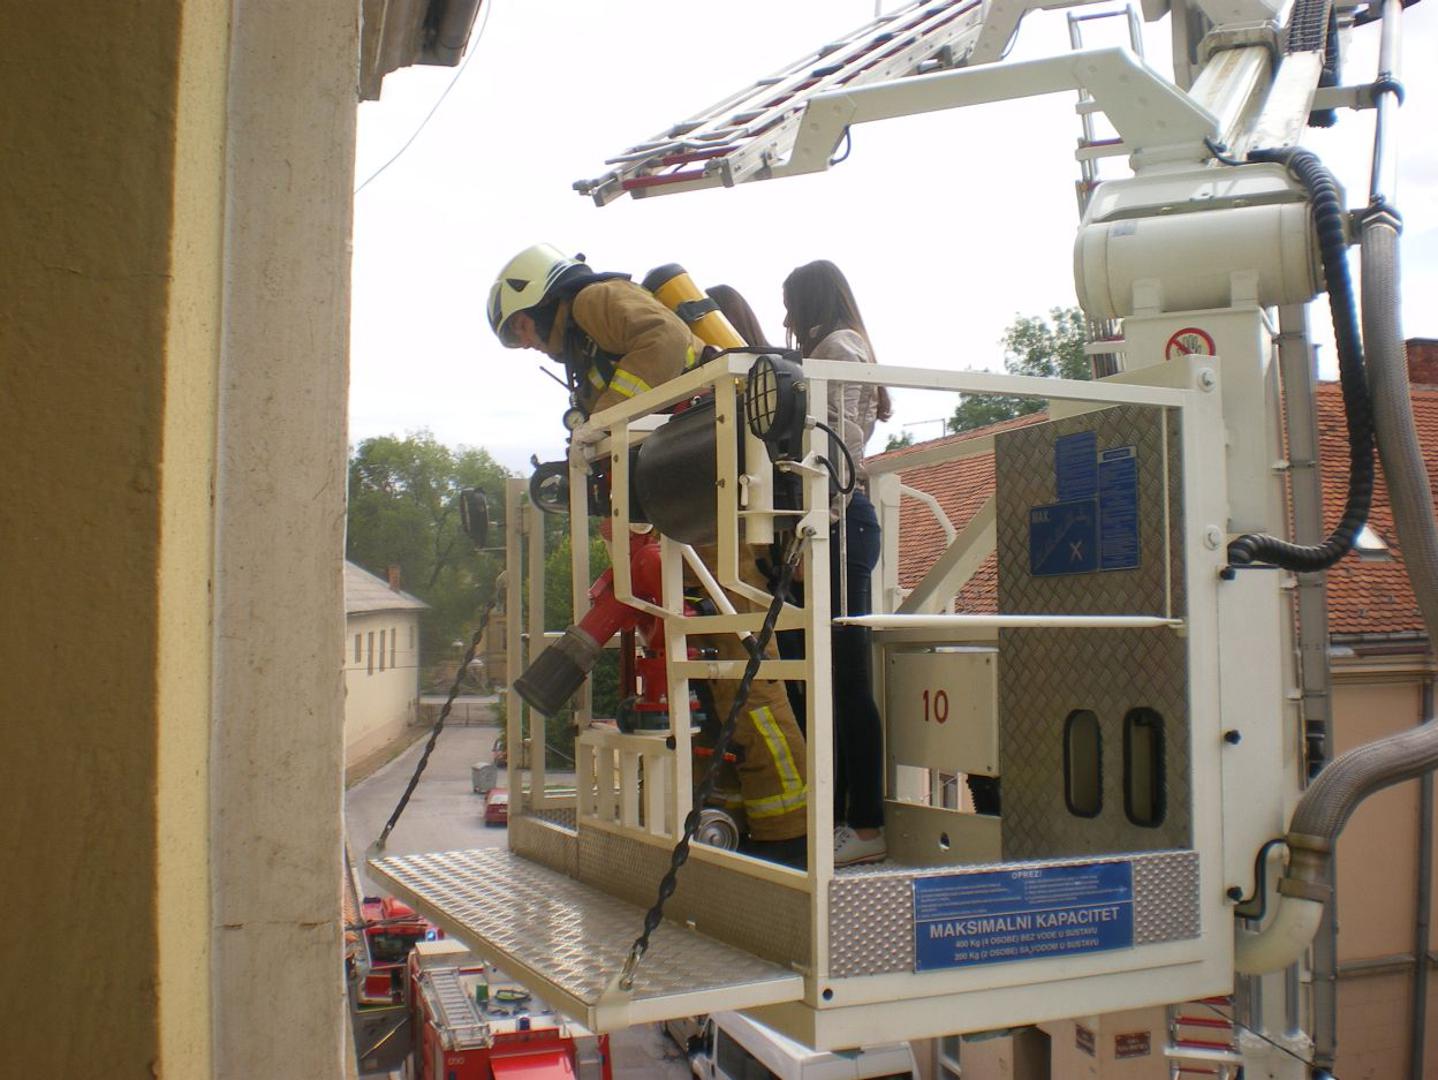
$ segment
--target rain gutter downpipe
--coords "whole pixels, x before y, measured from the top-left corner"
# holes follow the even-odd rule
[[[1432,845],[1434,798],[1433,774],[1423,775],[1420,781],[1415,939],[1415,974],[1412,991],[1410,1028],[1411,1032],[1409,1074],[1412,1080],[1419,1080],[1423,1077],[1426,1052],[1426,1025],[1428,1000],[1430,929],[1430,915],[1433,870]],[[1434,717],[1434,676],[1430,674],[1423,680],[1419,721],[1420,725],[1433,722]]]
[[[1370,203],[1361,220],[1363,341],[1378,446],[1407,572],[1431,643],[1438,641],[1438,523],[1434,516],[1430,486],[1413,419],[1406,360],[1399,316],[1398,217],[1388,202],[1387,175],[1392,146],[1391,98],[1402,92],[1395,76],[1401,0],[1385,0],[1376,92],[1379,100]],[[1280,969],[1300,957],[1316,930],[1331,891],[1327,880],[1337,836],[1357,806],[1375,791],[1429,773],[1438,766],[1438,723],[1430,719],[1419,726],[1351,750],[1330,763],[1313,781],[1296,806],[1287,837],[1289,864],[1278,886],[1279,902],[1270,924],[1257,934],[1239,934],[1234,965],[1241,974],[1261,974]]]

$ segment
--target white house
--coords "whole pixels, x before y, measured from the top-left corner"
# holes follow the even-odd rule
[[[391,743],[415,720],[419,688],[419,615],[428,605],[398,588],[397,572],[390,584],[346,560],[345,577],[346,642],[345,647],[346,697],[344,731],[345,763],[347,769]]]

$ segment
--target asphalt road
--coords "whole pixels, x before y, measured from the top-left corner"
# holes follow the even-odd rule
[[[507,829],[483,824],[483,797],[472,791],[471,764],[488,762],[498,728],[485,726],[446,726],[401,819],[387,840],[386,853],[397,854],[506,846]],[[427,740],[421,737],[413,746],[346,792],[346,826],[352,858],[362,865],[365,851],[374,843],[413,773]],[[684,1055],[657,1025],[641,1025],[610,1037],[614,1080],[682,1080],[690,1075]],[[371,895],[379,890],[361,873],[362,888]]]

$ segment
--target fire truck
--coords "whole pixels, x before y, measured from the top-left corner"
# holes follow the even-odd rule
[[[418,942],[409,955],[407,974],[414,1048],[403,1073],[410,1080],[612,1080],[608,1035],[598,1036],[556,1014],[519,984],[497,976],[461,944],[452,940]]]
[[[1164,1052],[1175,1071],[1306,1079],[1333,1065],[1333,848],[1345,821],[1367,795],[1438,766],[1435,723],[1332,757],[1322,573],[1350,552],[1366,520],[1380,453],[1413,591],[1438,637],[1438,530],[1411,412],[1397,300],[1398,217],[1391,200],[1402,0],[1142,0],[1143,19],[1171,18],[1172,79],[1126,48],[1087,48],[1034,60],[1004,62],[1024,14],[1085,0],[922,0],[893,12],[610,159],[605,174],[575,186],[600,205],[823,172],[846,158],[853,127],[945,109],[962,138],[963,110],[1033,95],[1078,94],[1081,217],[1072,248],[1075,293],[1092,326],[1093,381],[958,371],[931,356],[870,365],[735,349],[597,415],[543,484],[507,488],[508,641],[519,644],[528,618],[528,665],[511,649],[505,729],[512,746],[577,689],[577,788],[565,797],[546,790],[542,739],[523,775],[511,758],[509,849],[373,856],[369,872],[441,925],[597,1032],[702,1012],[740,1010],[816,1050],[974,1032],[1232,996],[1237,1048],[1177,1039]],[[585,676],[606,635],[624,628],[600,602],[609,596],[652,622],[654,702],[689,702],[691,681],[785,679],[805,684],[809,859],[796,870],[699,843],[693,720],[682,707],[631,731],[594,724]],[[834,473],[822,421],[835,383],[1038,400],[1044,415],[970,440],[940,440],[904,458],[909,468],[988,458],[995,489],[974,513],[957,522],[883,460],[867,470],[884,537],[871,614],[850,614],[828,590]],[[886,862],[872,867],[834,866],[831,626],[867,626],[884,733]],[[1324,507],[1317,471],[1311,303],[1326,292],[1344,396],[1351,469],[1344,507]],[[1375,114],[1370,191],[1357,209],[1303,140],[1307,126],[1359,108]],[[545,631],[543,511],[569,509],[574,625],[562,637]],[[741,546],[781,548],[809,588],[801,603],[751,585],[738,572]],[[589,525],[597,514],[618,538],[648,524],[655,544],[614,543],[611,575],[590,594]],[[989,814],[936,797],[943,777],[1002,782],[1002,810]],[[1361,27],[1381,40],[1376,73],[1343,85],[1342,44]],[[939,556],[918,580],[900,584],[898,557],[917,521]],[[689,638],[730,632],[756,641],[743,661],[701,655]],[[956,610],[958,593],[984,566],[996,579],[996,610]],[[802,660],[769,659],[762,648],[773,630],[803,631]],[[1352,244],[1363,248],[1361,310],[1346,262]],[[1132,175],[1100,177],[1097,161],[1123,157]],[[698,580],[707,609],[685,602],[685,576]]]

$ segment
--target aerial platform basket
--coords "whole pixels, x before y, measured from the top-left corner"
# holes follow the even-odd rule
[[[1253,887],[1252,838],[1224,825],[1219,772],[1267,761],[1280,735],[1228,747],[1221,736],[1217,671],[1221,619],[1243,624],[1233,647],[1250,651],[1281,640],[1279,592],[1267,574],[1226,585],[1241,606],[1219,607],[1220,552],[1205,542],[1205,522],[1224,519],[1224,441],[1218,380],[1206,357],[1146,369],[1149,381],[1078,382],[808,360],[803,373],[817,401],[829,380],[1049,397],[1051,418],[978,438],[949,440],[900,460],[871,461],[871,492],[890,536],[932,522],[901,485],[898,467],[994,455],[999,483],[980,512],[943,530],[950,538],[924,579],[905,594],[892,564],[882,567],[873,625],[876,696],[885,722],[887,862],[836,870],[828,843],[812,844],[806,873],[696,844],[629,993],[616,980],[667,865],[694,778],[688,725],[646,735],[593,725],[581,704],[576,785],[563,797],[548,791],[542,750],[526,773],[511,764],[509,849],[372,858],[370,873],[456,937],[595,1032],[718,1009],[744,1009],[817,1049],[997,1028],[1227,993],[1234,977],[1230,887]],[[806,607],[786,606],[779,625],[807,630],[806,659],[764,662],[759,677],[804,679],[809,712],[809,835],[832,834],[832,753],[829,666],[826,525],[805,553]],[[628,529],[628,446],[656,412],[708,385],[714,390],[716,431],[741,431],[739,388],[752,358],[734,354],[598,416],[610,433],[616,534]],[[1084,501],[1070,486],[1096,482],[1103,461],[1105,492],[1118,483],[1127,521],[1106,570],[1065,574],[1041,563],[1066,535],[1032,523],[1034,509]],[[738,678],[739,664],[685,659],[685,634],[758,625],[758,613],[690,617],[650,604],[666,621],[671,699],[687,700],[689,678]],[[542,530],[515,480],[509,489],[510,641],[521,641],[521,545],[527,548],[531,619],[544,611]],[[717,577],[733,584],[741,524],[760,516],[751,485],[719,484]],[[952,615],[945,603],[992,550],[997,553],[998,614]],[[962,777],[999,777],[1002,813],[977,813]],[[826,524],[829,490],[823,469],[803,468],[807,513]],[[586,516],[577,504],[574,582],[588,582]],[[1250,669],[1224,691],[1253,701],[1265,672]],[[683,545],[662,540],[667,580],[680,581]],[[525,735],[522,705],[509,699],[509,739]],[[616,544],[616,590],[629,588],[627,552]],[[1258,836],[1273,826],[1258,809],[1245,827]],[[526,635],[531,654],[547,636],[535,620]],[[720,476],[737,468],[721,438]],[[570,495],[584,497],[578,472]]]

